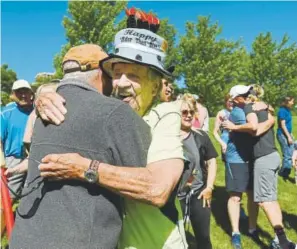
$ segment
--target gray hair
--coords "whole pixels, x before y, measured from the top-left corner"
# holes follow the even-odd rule
[[[64,74],[63,80],[64,79],[76,79],[84,82],[88,82],[89,83],[92,78],[94,78],[98,73],[98,69],[93,69],[95,70],[91,70],[84,72],[78,71]],[[80,67],[80,66],[77,62],[73,61],[68,61],[63,64],[63,71],[67,69],[70,69]]]

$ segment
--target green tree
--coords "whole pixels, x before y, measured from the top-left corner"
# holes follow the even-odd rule
[[[178,63],[177,58],[177,53],[176,38],[177,32],[175,27],[173,26],[175,25],[169,24],[169,23],[168,19],[164,19],[160,20],[160,27],[157,33],[159,35],[165,39],[168,43],[167,56],[165,62],[165,67],[167,68]],[[176,72],[175,75],[176,76],[177,76]]]
[[[3,64],[2,66],[1,64],[1,92],[5,92],[9,94],[10,94],[13,82],[17,80],[17,76],[16,72],[14,72],[11,68],[10,70],[7,64]]]
[[[98,44],[100,46],[106,51],[110,52],[112,47],[112,42],[117,31],[123,27],[124,21],[117,22],[117,18],[120,12],[122,12],[127,4],[125,1],[70,1],[68,7],[68,16],[64,17],[63,22],[63,26],[64,26],[68,43],[62,47],[61,52],[54,57],[54,66],[56,70],[56,78],[61,78],[63,75],[61,66],[63,57],[69,49],[70,47],[86,43]]]
[[[274,41],[270,32],[258,35],[255,39],[252,45],[252,50],[250,55],[249,72],[249,81],[252,82],[257,83],[263,86],[265,91],[264,97],[266,101],[273,105],[278,105],[282,97],[289,95],[297,96],[297,47],[295,43],[289,45],[289,37],[285,34],[280,42]]]
[[[30,85],[35,93],[38,88],[38,87],[44,84],[46,84],[50,82],[55,79],[57,79],[56,74],[54,75],[39,75],[35,77],[35,82],[34,82]]]
[[[9,94],[5,92],[1,91],[1,106],[4,106],[10,102],[10,94]]]
[[[247,72],[246,59],[248,59],[246,51],[241,45],[241,41],[228,41],[217,37],[221,34],[222,30],[218,23],[210,24],[210,17],[204,17],[200,16],[197,23],[187,22],[185,35],[180,38],[180,43],[178,47],[178,59],[179,63],[176,70],[184,77],[186,86],[188,87],[188,91],[195,94],[202,95],[204,99],[204,103],[207,107],[211,115],[215,115],[215,112],[222,107],[224,96],[234,84],[244,81],[247,77]]]

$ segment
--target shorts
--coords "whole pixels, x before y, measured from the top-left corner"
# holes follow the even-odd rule
[[[23,174],[16,174],[12,176],[7,178],[9,188],[14,192],[13,194],[10,190],[10,196],[13,200],[17,198],[18,197],[14,195],[14,193],[19,194],[21,193],[25,180],[26,176],[26,174],[21,173]],[[12,168],[18,165],[23,159],[16,158],[12,156],[5,158],[7,168]]]
[[[271,153],[256,159],[254,163],[254,202],[260,202],[277,201],[277,184],[278,176],[277,172],[280,167],[281,161],[280,155],[276,152]]]
[[[245,192],[252,189],[253,185],[253,172],[251,164],[247,162],[242,162],[244,163],[226,163],[225,174],[225,178],[226,188],[228,192],[236,192],[240,193]]]

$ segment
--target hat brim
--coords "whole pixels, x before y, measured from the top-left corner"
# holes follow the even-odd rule
[[[253,89],[253,86],[249,85],[251,86],[246,86],[247,88],[247,90],[241,93],[238,93],[234,96],[233,97],[231,92],[229,92],[229,95],[231,95],[231,99],[234,100],[235,98],[246,94]]]
[[[112,68],[114,63],[126,63],[142,65],[150,68],[155,70],[160,73],[163,77],[167,77],[171,78],[172,76],[172,74],[166,70],[156,66],[152,64],[139,61],[128,58],[118,55],[114,54],[110,54],[108,57],[100,61],[100,67],[104,73],[105,73],[112,78],[113,73],[112,75],[113,68]]]
[[[33,92],[33,89],[31,87],[25,86],[20,86],[22,87],[12,88],[12,91],[16,91],[20,89],[27,89]]]

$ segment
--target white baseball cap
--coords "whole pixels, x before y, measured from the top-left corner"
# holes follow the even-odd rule
[[[26,80],[21,79],[19,80],[18,80],[14,82],[12,87],[12,91],[14,91],[21,88],[27,88],[31,90],[32,90],[31,86],[30,85]]]
[[[233,86],[230,91],[229,94],[231,98],[232,99],[233,99],[241,95],[247,94],[252,88],[253,90],[253,87],[251,86],[239,85],[235,85],[237,86]]]

